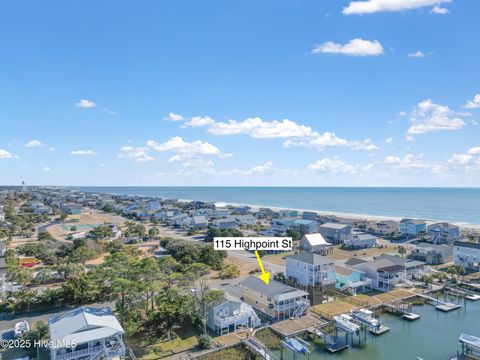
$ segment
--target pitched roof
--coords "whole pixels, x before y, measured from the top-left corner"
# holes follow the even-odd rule
[[[305,263],[317,266],[317,265],[332,264],[334,263],[334,260],[332,260],[324,256],[308,252],[303,252],[295,254],[286,256],[286,258],[288,258],[296,260]]]
[[[339,229],[343,229],[347,227],[350,227],[350,225],[341,223],[335,223],[329,222],[331,223],[326,223],[319,226],[322,228],[328,228]]]
[[[298,296],[302,296],[308,294],[288,285],[282,283],[274,280],[270,280],[269,285],[265,284],[262,280],[254,276],[250,276],[242,282],[241,286],[263,294],[269,297],[271,297],[298,292]]]
[[[75,343],[81,344],[86,342],[111,336],[118,333],[124,334],[124,330],[112,312],[110,308],[97,308],[79,307],[79,308],[52,318],[48,320],[50,332],[50,337],[53,344],[62,344],[66,345]]]
[[[353,257],[349,259],[345,262],[345,265],[349,266],[353,266],[358,265],[358,264],[367,262],[368,261],[357,258],[353,258]]]
[[[315,233],[311,234],[305,234],[302,240],[305,239],[311,246],[324,245],[333,245],[329,243],[328,243],[322,235],[323,234],[318,233]]]

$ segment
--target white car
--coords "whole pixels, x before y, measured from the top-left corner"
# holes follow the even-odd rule
[[[19,337],[26,332],[27,332],[30,330],[28,322],[27,323],[26,319],[15,324],[14,335],[15,338]]]

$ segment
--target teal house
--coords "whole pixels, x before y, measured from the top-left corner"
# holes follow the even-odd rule
[[[335,284],[335,288],[340,291],[349,293],[355,296],[359,292],[364,292],[368,287],[371,291],[372,280],[367,278],[366,279],[363,271],[355,270],[350,268],[339,266],[335,266],[335,277],[336,281]]]

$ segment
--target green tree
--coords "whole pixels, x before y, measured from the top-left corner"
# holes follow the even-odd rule
[[[149,229],[148,234],[150,238],[156,239],[158,237],[159,233],[159,229],[157,227],[153,227]]]
[[[82,246],[72,251],[70,257],[71,261],[82,264],[83,268],[85,266],[86,261],[93,259],[98,255],[96,251],[86,246]]]
[[[406,248],[402,246],[399,246],[398,249],[398,253],[401,255],[402,259],[407,252]]]
[[[240,268],[235,264],[228,264],[224,266],[219,275],[220,279],[232,279],[237,277],[240,276]]]

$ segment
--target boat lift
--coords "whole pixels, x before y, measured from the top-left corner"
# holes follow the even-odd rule
[[[296,360],[299,354],[303,355],[307,355],[307,359],[309,359],[310,351],[308,347],[310,344],[297,336],[297,337],[294,338],[288,337],[285,338],[285,341],[282,341],[282,348],[281,359],[283,359],[283,348],[284,348],[293,352],[293,359]]]

